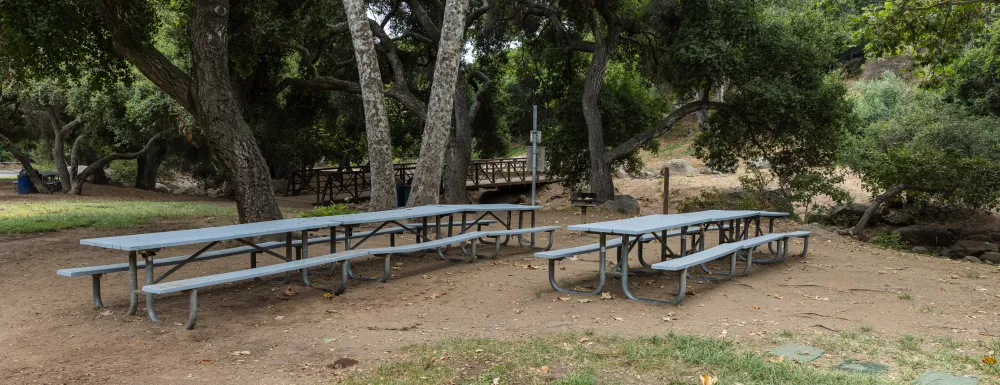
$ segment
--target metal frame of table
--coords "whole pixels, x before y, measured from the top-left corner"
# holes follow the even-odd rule
[[[388,224],[395,224],[416,236],[418,243],[428,239],[428,218],[435,217],[436,237],[441,238],[440,219],[445,216],[449,217],[448,235],[452,235],[451,220],[454,214],[462,214],[463,224],[468,213],[484,212],[484,214],[468,225],[463,225],[461,234],[470,229],[489,214],[510,230],[512,211],[519,211],[519,227],[523,221],[523,213],[530,210],[532,225],[534,221],[534,212],[540,206],[506,205],[435,205],[347,215],[289,219],[197,229],[88,239],[81,240],[80,244],[128,252],[129,297],[130,303],[127,315],[135,315],[138,305],[138,296],[141,292],[138,283],[138,258],[140,254],[145,262],[145,285],[152,285],[160,282],[223,241],[235,241],[255,249],[251,254],[251,268],[256,267],[256,253],[271,255],[286,262],[309,257],[308,232],[324,228],[330,228],[330,252],[335,253],[337,248],[336,227],[345,226],[345,250],[355,249]],[[208,243],[183,261],[157,277],[154,270],[153,258],[162,248]],[[284,235],[285,255],[261,247],[252,241],[253,237]],[[379,227],[352,246],[351,239],[353,228],[363,224],[381,222]],[[146,309],[151,321],[160,321],[156,313],[154,295],[146,292]],[[362,281],[387,280],[388,274],[376,279],[359,277],[348,269],[349,277]],[[296,231],[301,234],[300,252],[294,253],[293,238]],[[415,229],[402,222],[414,219],[421,219],[422,229]],[[310,286],[308,269],[301,269],[303,284]],[[495,212],[507,211],[507,222],[502,221]],[[100,294],[95,282],[95,297]]]
[[[706,230],[713,225],[717,226],[720,244],[749,238],[751,224],[757,224],[756,235],[763,234],[759,219],[764,216],[770,217],[769,232],[773,230],[774,217],[788,216],[784,213],[752,211],[709,210],[695,213],[673,214],[660,214],[620,220],[568,226],[567,230],[577,230],[599,235],[599,279],[597,288],[589,292],[573,290],[562,290],[570,293],[595,295],[601,293],[606,282],[607,246],[607,235],[619,236],[621,241],[616,263],[611,272],[620,271],[622,291],[630,299],[644,302],[665,303],[662,301],[640,298],[632,294],[628,286],[628,262],[630,250],[644,234],[652,234],[661,244],[661,261],[667,259],[667,232],[672,229],[681,229],[680,253],[674,257],[682,257],[688,254],[686,238],[690,227],[698,227],[697,244],[692,238],[692,249],[703,250]],[[685,283],[688,273],[681,275],[681,297],[686,288]],[[700,264],[701,269],[710,275],[716,273],[704,264]],[[735,255],[731,264],[735,265]],[[728,229],[723,226],[729,224]]]

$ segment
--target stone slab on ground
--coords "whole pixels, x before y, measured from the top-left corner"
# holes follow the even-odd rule
[[[808,363],[820,357],[824,351],[823,350],[808,346],[795,344],[785,344],[772,349],[769,353],[773,355],[785,357],[794,361],[801,363]]]
[[[935,372],[925,372],[915,380],[913,384],[918,385],[978,385],[978,381],[976,378],[955,376],[950,374]]]
[[[889,367],[885,364],[870,362],[860,361],[853,359],[847,359],[835,365],[835,368],[842,370],[867,374],[879,374],[888,372]]]

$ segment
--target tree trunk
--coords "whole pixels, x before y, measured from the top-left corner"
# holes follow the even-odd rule
[[[74,141],[71,150],[70,172],[70,176],[71,180],[76,179],[78,173],[79,159],[79,155],[80,147],[83,141],[84,137],[81,132]]]
[[[415,206],[437,203],[439,199],[444,156],[447,148],[454,106],[455,85],[462,48],[465,14],[468,7],[468,0],[447,0],[441,31],[441,35],[434,72],[434,77],[428,107],[420,153],[413,179],[413,184],[408,205]]]
[[[139,189],[150,190],[155,189],[158,170],[167,152],[167,148],[159,141],[155,141],[147,152],[141,156],[137,158],[137,173],[135,181],[135,187]]]
[[[384,97],[384,88],[377,56],[374,46],[374,40],[363,0],[343,0],[353,44],[358,68],[365,116],[371,187],[369,211],[389,210],[397,206],[392,150],[389,126]]]
[[[614,198],[614,188],[611,176],[611,161],[608,157],[603,135],[603,127],[602,114],[599,107],[599,94],[602,87],[610,54],[614,51],[618,40],[618,25],[614,19],[605,18],[607,26],[607,36],[605,41],[595,17],[591,22],[595,38],[595,46],[591,63],[586,74],[582,99],[583,113],[588,129],[588,148],[590,159],[590,192],[594,194],[597,202],[604,202]]]
[[[472,152],[471,146],[472,136],[471,117],[469,113],[468,100],[468,84],[464,75],[464,71],[460,70],[456,86],[454,106],[455,128],[447,153],[446,163],[448,172],[444,174],[445,203],[456,204],[468,203],[468,198],[466,186],[468,170]]]
[[[897,195],[909,187],[905,184],[901,184],[891,188],[874,199],[869,207],[862,216],[858,223],[848,230],[848,234],[856,238],[862,234],[870,219],[878,210],[884,201]]]
[[[0,144],[10,152],[21,164],[35,188],[35,189],[41,193],[49,193],[49,190],[45,186],[42,178],[38,171],[33,168],[30,158],[25,154],[11,141],[4,135],[0,134]]]
[[[266,163],[254,139],[250,128],[241,115],[232,90],[230,77],[227,41],[229,2],[225,0],[195,0],[193,10],[190,35],[193,58],[193,107],[198,125],[206,131],[209,144],[226,168],[229,185],[233,187],[240,223],[281,219],[282,215],[276,202]]]
[[[64,134],[68,134],[68,132],[60,127],[55,113],[51,113],[53,132],[54,137],[52,147],[52,154],[55,167],[60,178],[61,188],[63,192],[70,192],[72,185],[72,178],[70,174],[66,163],[64,146],[65,138]]]
[[[140,151],[129,153],[116,153],[103,157],[89,165],[72,180],[72,192],[75,194],[81,194],[83,185],[88,178],[96,173],[104,174],[104,167],[112,161],[117,160],[135,159],[143,156],[150,151],[154,144],[158,142],[161,137],[165,135],[168,131],[162,131],[152,137]]]
[[[99,185],[109,185],[109,180],[108,176],[103,167],[94,170],[91,179],[91,183]]]

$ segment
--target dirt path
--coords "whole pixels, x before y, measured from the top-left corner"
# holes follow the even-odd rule
[[[288,282],[250,282],[207,289],[200,298],[200,319],[197,330],[188,333],[179,324],[186,319],[186,298],[179,295],[162,296],[157,305],[164,322],[152,324],[143,314],[127,317],[127,286],[125,273],[105,276],[105,311],[91,308],[89,279],[57,277],[54,270],[66,267],[125,261],[124,256],[77,244],[81,238],[204,226],[218,223],[202,220],[178,220],[132,229],[99,232],[75,230],[0,240],[0,340],[0,383],[146,384],[205,383],[303,384],[336,380],[339,371],[327,367],[343,357],[361,361],[356,368],[369,369],[396,356],[403,345],[455,336],[513,338],[538,333],[593,330],[602,333],[645,335],[675,331],[731,338],[754,338],[760,333],[788,330],[824,333],[870,325],[876,333],[893,336],[905,333],[975,339],[998,333],[996,308],[1000,268],[878,249],[821,234],[813,239],[811,255],[781,265],[756,267],[750,276],[719,284],[691,283],[694,293],[679,307],[650,305],[623,299],[617,280],[609,280],[607,289],[616,299],[556,295],[548,285],[545,267],[520,248],[505,248],[500,259],[463,264],[438,261],[430,255],[421,259],[402,258],[393,278],[387,284],[358,283],[342,296],[327,300],[319,290],[302,287],[292,274]],[[597,258],[592,255],[559,265],[567,268],[557,272],[568,285],[593,285]],[[202,263],[180,272],[178,278],[247,267],[246,256]],[[661,296],[673,288],[675,278],[635,279],[637,293]],[[578,223],[580,217],[569,210],[546,210],[538,218],[541,225]],[[560,230],[554,244],[563,247],[594,242],[593,238]],[[362,270],[372,274],[379,262],[364,262]],[[330,284],[317,276],[314,285]],[[289,284],[296,295],[284,295]],[[910,293],[911,300],[900,299],[901,293]],[[170,255],[194,250],[171,250]],[[781,223],[785,230],[796,225]]]

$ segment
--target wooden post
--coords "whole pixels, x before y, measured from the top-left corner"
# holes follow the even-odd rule
[[[662,174],[664,179],[663,194],[662,203],[663,201],[662,212],[664,214],[668,214],[669,200],[669,187],[670,171],[668,167],[664,166]]]

